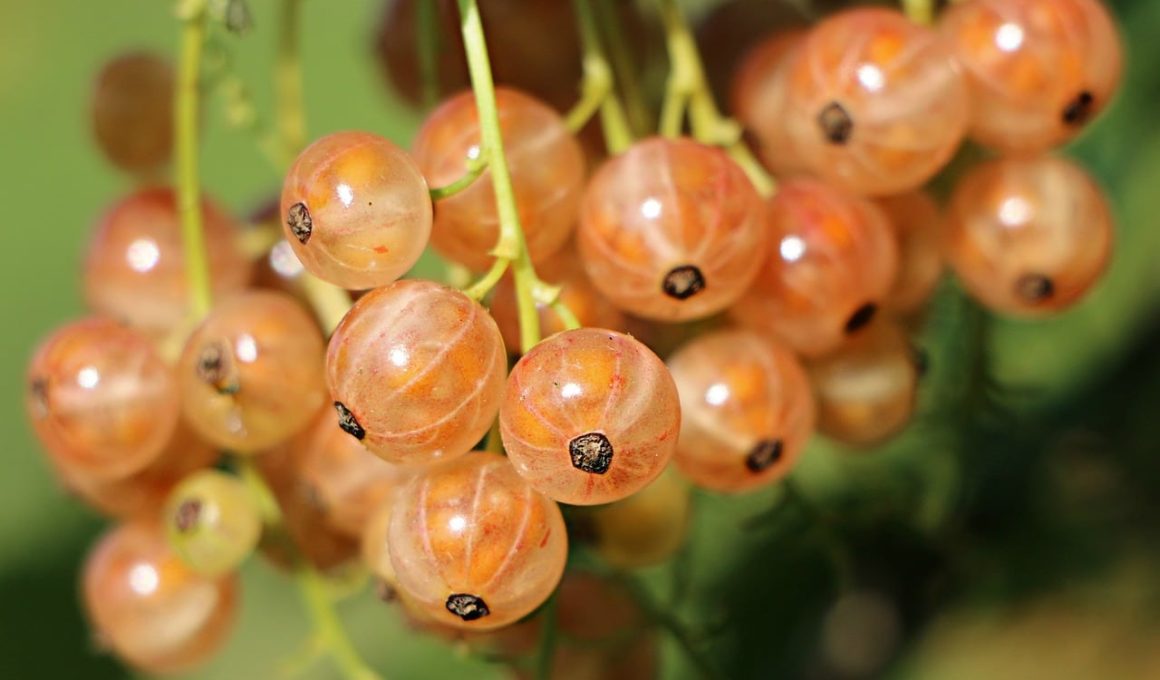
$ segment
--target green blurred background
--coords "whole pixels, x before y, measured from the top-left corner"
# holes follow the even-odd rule
[[[1071,150],[1099,178],[1112,197],[1119,224],[1119,246],[1109,276],[1081,306],[1057,319],[1032,323],[996,321],[980,314],[948,284],[931,313],[922,341],[934,359],[916,426],[882,452],[858,456],[817,441],[795,479],[807,501],[786,500],[776,492],[740,498],[700,497],[689,553],[680,563],[691,590],[677,614],[714,631],[704,646],[728,677],[1160,677],[1156,535],[1160,525],[1160,331],[1160,127],[1160,1],[1122,0],[1112,3],[1127,36],[1128,70],[1120,100]],[[32,346],[54,326],[83,313],[77,281],[86,235],[100,212],[132,185],[108,167],[90,142],[87,112],[92,76],[106,58],[135,46],[171,52],[178,31],[169,3],[158,0],[0,0],[0,191],[8,236],[0,295],[9,329],[0,339],[0,422],[8,436],[0,483],[0,678],[118,678],[128,673],[93,651],[77,607],[76,579],[83,552],[102,526],[100,520],[57,490],[24,421],[23,370]],[[369,56],[370,31],[380,7],[376,0],[305,0],[303,56],[310,135],[351,128],[371,129],[406,145],[419,117],[390,98]],[[245,572],[245,603],[237,635],[201,678],[272,678],[308,633],[291,584],[263,564],[251,564]],[[387,678],[486,677],[498,669],[405,631],[396,613],[365,596],[343,606],[358,644]],[[243,213],[276,191],[281,182],[246,133],[227,130],[217,103],[206,108],[203,174],[206,190]],[[274,0],[252,0],[257,30],[232,44],[237,71],[250,86],[260,115],[270,116]],[[1085,641],[1094,658],[1128,656],[1144,667],[1065,664],[1073,675],[1047,673],[1051,658]],[[679,652],[665,645],[665,677],[692,677]],[[863,665],[842,662],[842,653],[863,644]],[[669,570],[644,575],[654,584],[668,584]],[[1019,675],[1018,658],[1043,660]]]

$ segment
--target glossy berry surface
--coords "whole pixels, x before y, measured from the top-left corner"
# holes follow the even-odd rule
[[[553,256],[537,267],[537,273],[544,282],[561,287],[558,300],[566,306],[583,326],[625,330],[628,318],[601,294],[588,277],[574,249],[567,248]],[[495,288],[489,310],[500,330],[508,350],[514,352],[520,349],[520,332],[514,282],[512,276],[505,276]],[[550,306],[536,303],[542,337],[547,337],[567,329],[565,323]]]
[[[782,184],[769,204],[768,225],[770,236],[763,265],[752,287],[733,309],[735,317],[747,326],[777,336],[800,355],[815,356],[829,352],[869,323],[886,300],[898,270],[898,245],[884,214],[871,203],[812,180],[795,180]]]
[[[232,296],[219,303],[189,337],[177,367],[181,387],[183,413],[188,423],[203,437],[220,446],[237,452],[253,453],[278,443],[303,429],[326,400],[323,366],[324,340],[313,318],[289,295],[267,291],[253,291]]]
[[[532,488],[501,455],[477,452],[433,467],[407,484],[396,498],[389,528],[389,552],[400,587],[429,618],[454,627],[489,629],[506,625],[526,616],[549,597],[563,574],[568,547],[565,526],[558,506]]]
[[[604,164],[590,182],[585,194],[578,236],[579,250],[590,278],[606,297],[623,310],[648,318],[669,321],[696,319],[721,311],[740,296],[753,279],[761,262],[761,249],[766,239],[762,202],[741,168],[719,149],[688,140],[654,137],[635,144],[627,151]]]
[[[1027,155],[1044,151],[1075,136],[1108,105],[1119,84],[1123,65],[1121,40],[1109,13],[1100,0],[978,0],[949,8],[940,21],[941,34],[962,67],[972,95],[970,135],[979,142],[1003,152]]]
[[[92,128],[97,144],[108,160],[121,169],[134,173],[147,174],[159,171],[169,162],[173,147],[173,123],[174,71],[169,61],[160,56],[147,52],[132,52],[118,56],[106,63],[96,77],[91,103]]]
[[[815,427],[815,405],[806,373],[792,353],[778,342],[748,330],[727,330],[702,335],[670,357],[669,366],[681,397],[682,427],[675,462],[682,473],[696,485],[720,492],[742,492],[764,486],[783,478],[794,467]]]
[[[671,464],[658,478],[638,492],[622,500],[593,508],[589,516],[595,535],[595,551],[611,566],[622,569],[634,569],[664,563],[685,544],[691,512],[691,491],[688,483]]]
[[[899,268],[893,286],[886,299],[885,306],[888,311],[897,315],[908,315],[920,312],[929,300],[939,282],[944,267],[940,246],[940,238],[942,230],[942,216],[939,206],[928,193],[916,191],[874,201],[890,222],[899,245]]]
[[[737,121],[753,134],[757,152],[763,164],[778,177],[801,175],[807,171],[796,153],[784,115],[787,102],[788,65],[791,53],[803,43],[807,33],[803,28],[776,33],[753,48],[745,57],[733,78],[731,90],[731,106]]]
[[[496,100],[505,153],[511,176],[517,209],[532,259],[537,263],[564,247],[574,227],[585,178],[585,162],[582,149],[557,112],[535,98],[513,89],[497,88]],[[485,270],[493,259],[488,253],[497,243],[500,227],[490,170],[485,172],[462,191],[437,201],[432,244],[441,255],[475,270]],[[460,179],[466,173],[468,158],[478,157],[480,141],[479,120],[473,95],[469,90],[450,99],[430,114],[412,144],[415,158],[431,187],[443,187]]]
[[[1079,300],[1098,281],[1108,262],[1113,240],[1112,214],[1101,190],[1083,169],[1063,158],[1042,157],[1028,160],[999,160],[978,165],[961,178],[950,201],[944,243],[945,254],[956,275],[968,291],[992,310],[1015,315],[1037,315],[1062,310]]]
[[[432,207],[425,178],[407,152],[386,139],[366,132],[339,132],[321,138],[303,150],[286,176],[281,201],[284,236],[304,266],[318,277],[347,289],[366,289],[384,285],[401,277],[419,259],[431,235]]]
[[[41,344],[28,366],[25,398],[27,413],[38,438],[56,467],[73,477],[89,480],[108,480],[125,477],[146,467],[158,458],[177,427],[179,409],[177,381],[148,338],[137,331],[105,318],[93,317],[61,327]]]
[[[257,545],[262,529],[262,521],[251,493],[238,478],[216,470],[205,470],[190,475],[176,486],[166,503],[163,516],[169,543],[186,565],[196,573],[209,577],[220,577],[236,570]]]
[[[853,9],[837,13],[815,25],[787,68],[785,123],[802,163],[814,174],[839,187],[859,194],[878,195],[897,193],[918,187],[940,170],[957,149],[965,133],[969,108],[966,85],[949,51],[933,30],[913,23],[897,11],[886,9]]]
[[[587,328],[561,333],[538,344],[517,363],[510,375],[500,415],[501,436],[513,467],[536,489],[559,502],[581,505],[607,503],[624,498],[643,488],[663,471],[675,448],[681,419],[676,387],[664,364],[646,347],[629,336],[608,330]]]
[[[809,364],[809,372],[818,406],[818,429],[826,436],[849,445],[867,447],[880,443],[901,431],[909,423],[914,411],[917,387],[921,366],[914,347],[902,331],[883,319],[837,352]]]
[[[235,576],[214,579],[200,576],[188,569],[170,548],[158,522],[140,520],[121,525],[105,534],[86,557],[82,580],[83,600],[93,629],[118,656],[135,668],[153,674],[170,674],[188,672],[206,661],[224,645],[231,630],[238,601],[238,585]]]
[[[169,188],[147,188],[131,194],[111,207],[99,221],[91,237],[84,263],[84,291],[86,300],[91,309],[161,335],[186,320],[190,313],[185,261],[175,194]],[[243,289],[251,277],[251,264],[239,248],[236,239],[238,228],[234,220],[208,200],[202,199],[202,214],[211,284],[216,297]]]
[[[470,450],[487,432],[497,412],[504,390],[506,355],[499,330],[487,311],[459,291],[428,281],[402,280],[369,293],[358,301],[332,335],[327,356],[327,376],[338,417],[336,425],[390,463],[421,464],[459,456]]]

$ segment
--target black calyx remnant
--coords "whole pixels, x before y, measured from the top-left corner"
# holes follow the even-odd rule
[[[1089,91],[1086,90],[1081,92],[1071,101],[1065,107],[1062,114],[1062,119],[1065,124],[1078,127],[1083,125],[1088,122],[1094,113],[1095,105],[1095,96]]]
[[[338,414],[338,421],[339,427],[352,436],[361,441],[365,438],[366,434],[365,430],[358,422],[351,410],[346,407],[342,402],[335,401],[334,406]]]
[[[853,333],[867,326],[873,319],[877,312],[878,308],[876,304],[872,303],[866,303],[853,312],[845,324],[845,330],[848,334]]]
[[[835,145],[843,145],[847,143],[852,135],[854,124],[853,120],[843,106],[835,101],[823,108],[816,118],[818,124],[826,140]]]
[[[176,510],[173,518],[176,528],[183,533],[187,533],[195,529],[199,522],[201,511],[203,506],[201,501],[197,499],[187,499],[180,504]]]
[[[483,599],[475,595],[463,593],[458,593],[448,596],[445,606],[448,611],[458,616],[465,621],[473,621],[489,615],[490,611],[487,605]]]
[[[783,444],[782,439],[760,440],[746,457],[745,464],[748,470],[755,473],[763,472],[782,458]]]
[[[36,417],[43,418],[47,416],[49,412],[48,395],[48,385],[46,379],[42,377],[38,377],[31,380],[28,387]]]
[[[1054,283],[1049,277],[1039,274],[1027,274],[1020,277],[1015,284],[1015,291],[1018,297],[1029,303],[1035,304],[1043,302],[1051,298],[1054,294]]]
[[[299,202],[294,204],[289,208],[287,216],[287,224],[291,231],[301,244],[306,244],[310,238],[312,233],[312,218],[309,211],[303,202]]]
[[[196,371],[199,378],[213,387],[219,394],[226,395],[236,394],[241,389],[233,369],[229,347],[225,342],[218,341],[209,343],[204,346],[197,360]]]
[[[662,289],[665,294],[678,300],[684,300],[693,296],[705,288],[706,282],[700,269],[694,265],[681,265],[670,270],[665,276],[662,282]]]
[[[591,432],[576,437],[569,442],[569,450],[572,463],[575,468],[591,474],[604,474],[610,467],[614,453],[612,444],[604,434]]]

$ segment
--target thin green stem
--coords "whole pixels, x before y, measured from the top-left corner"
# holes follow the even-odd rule
[[[551,308],[560,319],[564,326],[568,330],[574,330],[580,328],[582,325],[578,319],[568,306],[561,301],[557,300],[551,304]]]
[[[558,633],[557,610],[558,597],[554,595],[548,599],[543,608],[541,615],[542,625],[540,643],[537,651],[536,666],[536,677],[540,680],[548,680],[552,677],[554,654],[556,646]]]
[[[613,71],[605,54],[590,0],[573,0],[574,11],[576,15],[583,47],[584,90],[585,95],[580,104],[590,100],[598,104],[602,126],[608,148],[614,153],[622,151],[631,144],[633,137],[630,125],[616,88]],[[575,131],[582,127],[582,123],[577,127],[570,128]]]
[[[433,107],[439,99],[439,79],[437,57],[439,45],[439,31],[436,2],[432,1],[422,1],[417,3],[415,28],[416,34],[415,39],[420,74],[422,81],[422,100],[425,107]]]
[[[498,243],[492,253],[495,257],[509,260],[513,271],[517,305],[519,312],[522,352],[528,352],[540,340],[540,327],[532,291],[537,278],[526,245],[516,205],[513,186],[504,150],[493,81],[482,23],[476,0],[457,0],[460,13],[462,34],[479,117],[481,140],[481,156],[485,158],[491,171],[501,232]]]
[[[366,665],[346,634],[342,624],[334,610],[326,585],[321,576],[310,566],[302,564],[295,571],[295,577],[304,601],[315,627],[315,633],[329,657],[347,680],[380,680],[380,676]]]
[[[486,158],[482,157],[468,159],[465,168],[465,173],[455,181],[442,187],[430,188],[429,193],[432,200],[436,201],[456,195],[468,187],[485,172],[488,166]]]
[[[657,0],[666,32],[666,40],[672,69],[668,83],[661,125],[662,134],[673,136],[679,134],[683,105],[687,102],[689,119],[694,136],[701,142],[722,147],[745,172],[756,189],[764,196],[772,195],[776,188],[774,180],[751,153],[742,140],[740,126],[720,112],[712,96],[704,71],[702,61],[686,17],[676,0]]]
[[[934,20],[934,5],[933,0],[901,0],[904,12],[912,21],[921,25],[931,25]]]
[[[600,109],[609,92],[608,86],[599,89],[590,85],[592,79],[585,75],[581,98],[569,111],[565,117],[565,125],[571,132],[576,133],[583,129],[591,119]],[[589,69],[585,64],[585,73]]]
[[[300,54],[298,41],[301,19],[301,0],[282,0],[280,4],[278,51],[275,72],[278,108],[277,122],[285,164],[289,165],[306,143],[306,124]]]
[[[478,302],[482,300],[498,283],[509,268],[510,264],[509,260],[502,258],[497,258],[487,273],[472,285],[463,291],[468,297]]]
[[[199,123],[200,71],[206,32],[206,16],[204,8],[197,8],[183,19],[178,77],[175,95],[175,158],[177,185],[177,201],[180,218],[183,249],[192,313],[197,319],[203,316],[211,309],[212,295],[206,247],[202,224],[198,147]]]
[[[643,94],[643,89],[632,52],[629,48],[617,11],[608,0],[594,0],[596,25],[604,29],[604,34],[607,39],[608,51],[618,89],[623,98],[627,119],[634,137],[641,137],[651,132],[652,116]]]

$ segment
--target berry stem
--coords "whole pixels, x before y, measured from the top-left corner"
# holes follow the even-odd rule
[[[300,564],[295,571],[295,577],[315,627],[315,633],[330,658],[338,668],[346,680],[380,680],[380,676],[366,665],[346,634],[342,624],[335,612],[324,580],[310,565]]]
[[[478,156],[467,159],[465,174],[453,182],[442,187],[430,188],[429,193],[432,200],[436,201],[456,195],[468,187],[487,169],[488,165],[486,158]]]
[[[478,302],[482,300],[498,283],[509,268],[510,261],[502,258],[497,258],[487,273],[473,284],[463,291],[465,295]]]
[[[544,605],[541,614],[542,623],[541,637],[536,658],[536,676],[538,680],[548,680],[552,677],[554,654],[556,646],[558,630],[557,609],[558,598],[554,593]]]
[[[596,17],[596,24],[604,28],[604,34],[608,42],[608,54],[614,73],[614,82],[620,86],[628,121],[634,136],[639,137],[647,134],[651,131],[652,117],[644,97],[633,54],[628,48],[624,32],[615,9],[609,4],[609,0],[593,0]]]
[[[661,133],[667,136],[679,136],[686,105],[694,137],[700,142],[722,147],[745,172],[756,189],[764,196],[772,195],[776,188],[775,180],[759,163],[742,140],[740,126],[719,111],[710,91],[699,52],[685,16],[676,0],[657,0],[665,28],[667,46],[672,66],[667,86],[661,124]]]
[[[578,23],[583,47],[584,95],[578,109],[587,102],[592,108],[582,120],[575,120],[569,114],[568,125],[574,132],[579,130],[591,115],[599,109],[604,134],[609,151],[616,153],[623,151],[632,143],[633,136],[624,109],[617,92],[613,70],[604,52],[590,0],[572,0]]]
[[[522,351],[526,353],[540,340],[540,329],[533,291],[538,280],[527,249],[516,205],[514,191],[504,150],[494,87],[483,28],[476,0],[457,0],[461,19],[461,27],[471,80],[480,122],[481,146],[481,158],[485,158],[491,172],[501,230],[499,240],[492,254],[510,264],[514,278],[519,321]],[[497,262],[498,267],[508,266]]]
[[[191,3],[182,18],[181,42],[175,100],[175,156],[178,210],[180,217],[183,251],[192,312],[198,320],[209,311],[212,301],[212,293],[202,221],[198,150],[200,73],[207,18],[204,4]]]
[[[416,8],[415,43],[422,82],[422,101],[427,108],[432,107],[437,103],[439,96],[439,79],[437,57],[440,37],[437,19],[437,8],[435,2],[418,2]]]
[[[926,26],[932,25],[934,18],[933,0],[901,0],[904,12],[909,19],[915,23]]]

